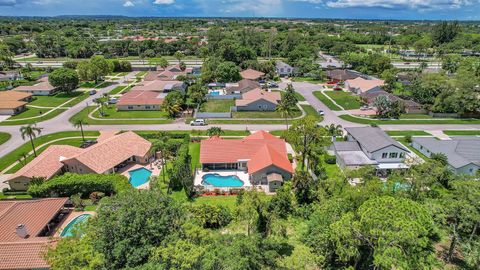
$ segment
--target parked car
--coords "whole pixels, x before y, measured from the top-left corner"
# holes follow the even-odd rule
[[[275,82],[269,82],[267,83],[268,87],[275,88],[279,87],[277,86],[279,85]]]
[[[111,98],[108,100],[108,104],[116,104],[118,101],[118,99],[116,98]]]
[[[190,123],[191,126],[206,126],[207,124],[205,120],[203,119],[194,119],[196,120],[192,120]]]
[[[318,112],[317,113],[321,116],[325,115],[324,114],[324,111],[320,109],[316,111]]]
[[[95,90],[90,90],[89,94],[92,95],[94,95],[98,92]]]
[[[361,106],[360,110],[363,111],[365,111],[369,109],[369,107],[365,105],[363,106]]]

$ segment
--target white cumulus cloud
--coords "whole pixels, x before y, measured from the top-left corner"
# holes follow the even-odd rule
[[[175,2],[175,0],[156,0],[152,3],[159,5],[167,5],[174,4]]]
[[[125,1],[123,5],[125,7],[131,7],[135,6],[133,2],[131,1]]]
[[[400,7],[416,9],[416,8],[423,9],[445,9],[458,8],[480,1],[476,0],[330,0],[326,2],[327,7],[337,8],[360,7],[371,7],[394,8],[398,8]],[[315,0],[304,0],[307,1],[317,1]]]

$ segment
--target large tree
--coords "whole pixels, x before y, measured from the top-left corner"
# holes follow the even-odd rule
[[[49,74],[48,79],[51,85],[58,88],[61,91],[65,92],[69,94],[74,90],[76,89],[79,82],[79,78],[77,73],[75,70],[67,68],[62,68],[54,70],[52,73]]]

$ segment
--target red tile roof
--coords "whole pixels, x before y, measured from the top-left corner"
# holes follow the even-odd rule
[[[0,109],[14,109],[23,106],[27,104],[28,103],[23,100],[29,99],[32,95],[28,93],[24,93],[15,91],[0,91]]]
[[[134,91],[130,91],[120,97],[117,103],[117,105],[161,105],[163,102],[163,98],[161,98],[159,93],[158,92],[148,91],[142,91],[136,90]]]
[[[183,82],[175,80],[154,80],[150,81],[145,81],[137,85],[130,90],[133,91],[155,91],[162,92],[166,89],[170,90],[171,89],[180,87],[184,83]]]
[[[44,260],[44,255],[47,251],[49,246],[56,246],[56,240],[49,241],[45,241],[33,242],[26,242],[4,243],[0,243],[0,269],[10,270],[11,269],[49,269],[49,264]]]
[[[209,139],[201,141],[200,161],[202,164],[215,163],[234,163],[240,160],[248,160],[248,173],[254,173],[268,166],[273,165],[283,169],[288,172],[293,173],[292,167],[287,157],[286,142],[264,131],[259,131],[240,140],[224,140],[218,137],[213,137]]]
[[[241,72],[240,73],[241,77],[244,79],[256,80],[264,76],[265,74],[265,73],[255,70],[252,69],[248,69]]]
[[[51,91],[55,90],[55,86],[54,88],[48,81],[43,81],[41,82],[31,86],[20,86],[13,89],[15,91]]]

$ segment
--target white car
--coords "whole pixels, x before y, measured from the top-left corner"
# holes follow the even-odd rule
[[[191,127],[192,126],[206,126],[207,124],[205,120],[203,119],[196,119],[190,122]]]
[[[318,111],[317,109],[317,113],[321,116],[324,116],[324,111],[320,109]]]

